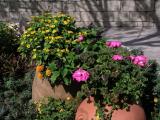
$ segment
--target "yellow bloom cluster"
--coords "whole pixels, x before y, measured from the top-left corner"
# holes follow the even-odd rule
[[[40,115],[42,113],[41,109],[42,103],[40,102],[34,102],[35,106],[36,104],[36,109]]]

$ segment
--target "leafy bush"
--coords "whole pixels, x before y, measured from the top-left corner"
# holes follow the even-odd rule
[[[31,71],[28,69],[29,59],[27,58],[22,58],[17,51],[17,49],[19,45],[19,38],[17,35],[17,31],[9,27],[9,25],[5,23],[0,23],[0,42],[2,47],[0,49],[0,99],[0,119],[3,120],[18,120],[16,119],[25,120],[31,120],[35,118],[36,117],[36,113],[34,109],[35,108],[31,101],[31,88],[33,76],[32,77],[33,72],[26,73],[27,71]]]
[[[93,28],[89,29],[83,28],[79,28],[75,26],[75,21],[71,16],[60,13],[55,16],[52,15],[48,13],[45,14],[40,16],[33,17],[32,21],[30,22],[29,27],[26,31],[22,36],[21,39],[20,46],[18,49],[22,54],[24,56],[28,54],[31,54],[33,60],[34,59],[35,60],[38,67],[43,66],[44,70],[39,72],[44,75],[38,75],[42,77],[41,78],[45,77],[46,78],[50,78],[52,84],[61,83],[68,85],[71,84],[71,78],[70,78],[72,70],[75,68],[73,61],[74,58],[76,54],[78,54],[83,51],[88,44],[88,41],[96,37],[97,35],[97,30]],[[86,41],[82,42],[81,41],[85,40]]]
[[[1,45],[0,49],[0,53],[6,52],[4,53],[15,51],[17,50],[17,43],[18,37],[16,33],[16,31],[15,31],[8,26],[9,25],[3,22],[0,22],[0,43]]]
[[[52,98],[50,98],[48,103],[47,104],[39,103],[37,104],[39,112],[37,119],[40,120],[74,120],[75,118],[76,109],[78,106],[80,101],[77,99],[64,101],[62,100],[56,100]]]
[[[36,117],[36,113],[35,108],[31,101],[31,87],[33,76],[33,72],[31,72],[25,74],[25,77],[12,77],[14,76],[4,77],[3,79],[4,83],[2,87],[1,85],[0,96],[0,119],[7,120],[15,120],[19,119],[24,120],[32,120]]]

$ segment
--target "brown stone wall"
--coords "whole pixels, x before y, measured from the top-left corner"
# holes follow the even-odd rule
[[[38,15],[45,11],[49,11],[53,13],[57,12],[62,11],[71,15],[75,17],[77,21],[77,25],[87,25],[91,23],[93,23],[99,26],[109,27],[116,26],[135,27],[148,26],[150,27],[158,25],[159,20],[158,14],[160,14],[159,10],[160,0],[0,0],[0,20],[2,21],[17,22],[24,23],[24,21],[26,21],[30,20],[30,16],[37,15]],[[157,17],[158,19],[154,19]]]

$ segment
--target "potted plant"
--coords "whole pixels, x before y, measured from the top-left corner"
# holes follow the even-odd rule
[[[21,37],[21,42],[18,51],[25,57],[26,54],[30,54],[32,58],[36,64],[36,70],[35,77],[33,81],[32,92],[32,97],[34,101],[38,101],[45,97],[52,97],[56,99],[65,99],[74,97],[76,95],[76,91],[81,87],[78,84],[78,88],[75,81],[72,81],[71,75],[77,66],[75,59],[77,55],[84,51],[86,46],[88,45],[88,41],[95,37],[97,34],[96,29],[80,28],[75,26],[75,20],[71,16],[60,13],[54,16],[50,13],[46,13],[39,16],[32,17],[32,19],[29,23],[28,27]],[[86,40],[81,43],[84,39]]]
[[[121,42],[117,41],[108,41],[105,43],[99,41],[95,44],[87,47],[85,52],[81,53],[79,56],[79,66],[84,69],[90,74],[89,79],[85,81],[81,88],[82,93],[86,98],[81,104],[78,109],[76,115],[76,120],[81,120],[98,119],[125,120],[131,119],[134,120],[144,120],[146,119],[144,111],[140,106],[142,97],[144,93],[146,87],[146,83],[149,79],[147,77],[149,73],[148,71],[150,68],[151,64],[146,56],[145,56],[140,52],[136,52],[136,50],[129,50],[123,47]]]
[[[43,98],[52,97],[59,100],[69,100],[75,96],[79,99],[85,99],[80,105],[77,111],[75,119],[78,120],[103,119],[122,120],[120,119],[127,120],[132,117],[137,120],[146,120],[143,109],[139,106],[141,103],[141,99],[144,93],[148,79],[147,75],[151,64],[146,56],[145,56],[140,52],[122,47],[122,43],[118,41],[106,41],[106,39],[101,37],[97,29],[91,27],[87,28],[80,28],[75,26],[75,20],[69,16],[61,13],[55,16],[47,13],[41,16],[33,17],[26,32],[22,35],[19,50],[23,56],[30,54],[32,58],[37,64],[35,76],[32,87],[32,94],[33,100],[37,102]],[[137,116],[134,116],[137,112],[141,115]],[[57,107],[54,112],[58,111]],[[47,114],[44,110],[43,114]],[[120,115],[123,117],[116,117]],[[127,117],[124,117],[126,113]],[[63,102],[58,104],[63,104]]]

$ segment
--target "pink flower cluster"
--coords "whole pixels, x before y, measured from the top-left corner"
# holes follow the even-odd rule
[[[84,40],[84,36],[82,35],[81,34],[78,38],[78,41],[81,42]]]
[[[86,71],[80,68],[79,69],[75,71],[72,75],[72,78],[77,81],[79,82],[82,81],[87,81],[89,77],[89,73]]]
[[[129,58],[132,62],[132,63],[141,67],[143,67],[147,64],[148,60],[146,56],[142,55],[138,55],[140,56],[129,56]],[[106,43],[106,47],[107,46],[111,48],[114,48],[121,47],[122,43],[118,41],[107,41]],[[113,55],[112,60],[116,61],[120,61],[124,59],[124,57],[120,55],[116,54],[117,55]]]
[[[107,41],[106,43],[106,47],[107,46],[111,48],[114,48],[121,47],[122,43],[119,41]]]
[[[117,61],[123,60],[123,56],[119,55],[114,55],[112,58],[112,60]]]
[[[133,64],[137,65],[141,67],[143,67],[147,64],[148,60],[146,56],[142,55],[138,55],[140,56],[129,56],[129,58],[133,63]]]

